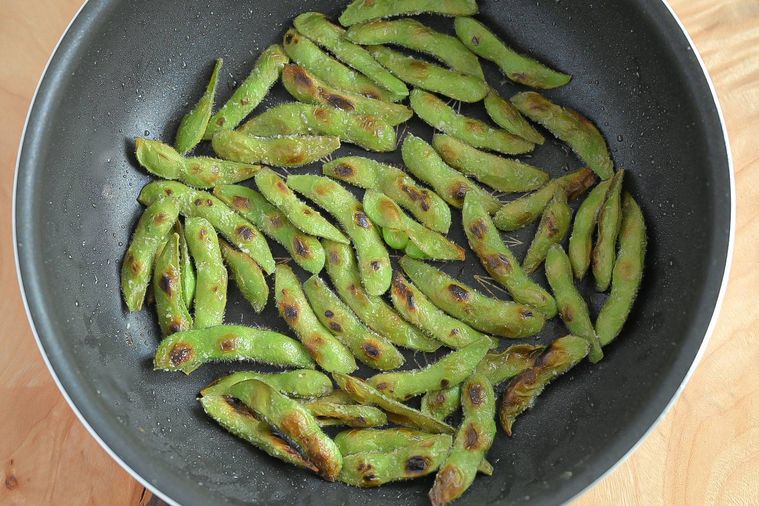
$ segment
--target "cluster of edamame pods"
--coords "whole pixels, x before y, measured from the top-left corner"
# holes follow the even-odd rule
[[[150,283],[162,338],[154,357],[155,369],[189,373],[209,362],[243,360],[292,369],[281,373],[234,372],[203,389],[199,399],[206,413],[224,428],[276,458],[352,486],[370,487],[436,473],[429,496],[433,506],[451,503],[469,488],[477,473],[494,473],[485,457],[496,435],[496,415],[509,436],[517,416],[528,408],[548,383],[586,358],[595,363],[603,358],[603,349],[620,334],[641,285],[647,232],[640,206],[622,188],[625,171],[614,169],[605,138],[590,120],[532,90],[506,99],[488,85],[480,61],[493,62],[511,82],[543,91],[566,85],[572,78],[510,48],[494,32],[472,16],[479,12],[475,0],[354,0],[335,23],[318,12],[298,14],[282,42],[263,51],[250,74],[219,109],[214,104],[222,62],[218,59],[201,99],[179,124],[174,145],[142,138],[135,141],[139,164],[159,179],[144,186],[138,198],[145,207],[122,263],[121,288],[129,311],[141,310]],[[513,300],[490,297],[437,268],[427,261],[464,261],[467,251],[446,236],[453,224],[451,208],[458,209],[469,247],[491,277]],[[268,275],[273,275],[273,300],[280,315],[297,339],[267,329],[224,323],[229,274],[256,314],[269,303]],[[565,144],[588,166],[554,179],[545,170],[508,156],[528,153],[546,141],[534,123]],[[546,346],[518,343],[497,351],[502,339],[535,337],[557,314],[571,333]],[[401,151],[404,169],[362,156],[330,157],[343,141],[373,152]],[[516,230],[538,221],[536,232],[523,261],[519,261],[498,232]],[[597,291],[610,293],[594,322],[577,284],[591,270]],[[437,131],[429,141],[409,133],[400,144],[395,126],[415,115]],[[430,353],[444,346],[452,350],[424,368],[401,369],[407,359],[399,348]],[[247,120],[279,79],[296,101],[273,106]],[[438,32],[407,16],[422,13],[454,17],[455,36]],[[482,102],[491,124],[459,113],[449,101]],[[296,168],[324,159],[322,174],[281,174],[272,168]],[[297,267],[275,261],[266,238],[283,245]],[[219,158],[190,154],[205,139]],[[364,380],[354,375],[360,364],[380,372]],[[548,289],[529,276],[544,265]],[[504,204],[493,192],[527,194]],[[330,426],[350,427],[332,439],[323,428]],[[506,385],[500,408],[496,414],[496,387]],[[463,415],[457,428],[447,423],[460,407]],[[395,270],[388,248],[402,253]],[[365,190],[361,200],[345,184]],[[424,60],[387,46],[424,54]],[[569,206],[588,192],[575,213]],[[420,410],[405,404],[420,397]],[[256,187],[237,184],[253,178]],[[299,269],[311,276],[302,283]]]

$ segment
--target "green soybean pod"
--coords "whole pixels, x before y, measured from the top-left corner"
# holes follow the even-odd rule
[[[304,368],[314,368],[315,364],[304,346],[292,338],[270,330],[234,325],[223,325],[212,328],[189,330],[175,333],[163,339],[157,348],[154,359],[155,370],[180,371],[189,374],[205,363],[220,361],[231,361],[248,360],[281,367]]]
[[[286,89],[296,100],[307,103],[324,105],[341,109],[345,111],[372,115],[380,118],[393,126],[403,123],[413,116],[413,111],[407,106],[370,98],[359,94],[341,90],[329,85],[301,66],[290,64],[285,67],[282,74],[282,82]]]
[[[184,302],[182,288],[179,241],[180,241],[178,233],[172,233],[161,250],[157,255],[154,268],[153,281],[156,310],[159,326],[163,336],[169,335],[175,332],[192,329],[193,324],[192,319]]]
[[[177,219],[179,212],[179,205],[172,199],[162,198],[150,203],[140,218],[133,234],[122,264],[120,278],[121,290],[127,306],[130,311],[139,311],[142,306],[150,279],[155,257]]]
[[[525,305],[488,297],[433,267],[423,262],[405,256],[400,259],[400,265],[415,285],[438,307],[450,315],[468,324],[479,331],[498,336],[510,338],[519,338],[534,335],[542,329],[546,319],[541,313]]]
[[[392,482],[413,479],[428,475],[436,470],[444,459],[451,443],[451,435],[436,435],[423,445],[403,447],[388,453],[356,453],[344,457],[344,464],[339,480],[349,485],[365,488],[376,487]]]
[[[598,184],[588,195],[579,207],[576,213],[567,251],[575,277],[579,280],[583,278],[590,266],[592,249],[593,233],[595,231],[599,213],[605,202],[612,180],[606,180]]]
[[[389,428],[383,429],[368,428],[364,429],[351,429],[340,432],[333,438],[343,456],[359,453],[387,453],[401,448],[425,443],[434,439],[436,435],[408,428]]]
[[[394,75],[403,81],[418,88],[438,93],[455,100],[470,103],[481,101],[487,94],[488,86],[484,79],[456,71],[403,54],[383,46],[369,46],[368,51],[377,61]]]
[[[277,80],[282,69],[289,60],[282,47],[278,44],[274,44],[263,51],[256,62],[252,71],[237,88],[229,100],[211,117],[203,139],[210,140],[218,132],[222,130],[232,130],[251,112],[257,107]]]
[[[526,273],[532,273],[543,263],[550,247],[554,244],[560,244],[568,233],[572,218],[572,211],[567,202],[567,195],[562,189],[557,189],[552,199],[545,208],[536,232],[523,261],[523,268]]]
[[[418,184],[401,169],[368,158],[353,156],[337,158],[323,166],[323,174],[365,189],[370,189],[381,191],[411,213],[417,220],[430,229],[444,234],[448,232],[451,221],[450,209],[444,200],[434,192]]]
[[[378,335],[364,326],[347,305],[341,301],[335,293],[331,291],[318,276],[313,276],[304,283],[303,288],[307,299],[322,325],[330,330],[351,352],[359,361],[375,369],[386,370],[396,369],[402,365],[405,360],[402,354],[384,337]]]
[[[572,334],[587,340],[590,346],[589,357],[591,362],[596,363],[603,358],[603,352],[592,322],[587,304],[575,286],[571,264],[566,254],[560,245],[556,244],[549,249],[545,263],[545,269],[546,277],[553,291],[559,310],[559,314],[566,327]]]
[[[410,105],[419,118],[437,130],[455,137],[474,147],[506,154],[521,154],[531,152],[536,145],[501,129],[493,127],[479,120],[459,114],[437,96],[417,88],[410,93]]]
[[[624,171],[620,170],[613,176],[606,200],[601,209],[598,216],[598,234],[596,243],[593,249],[591,264],[594,277],[596,290],[602,293],[608,289],[611,281],[616,252],[615,250],[622,219],[622,186]]]
[[[384,194],[374,190],[367,190],[364,194],[363,203],[364,209],[371,221],[381,227],[404,231],[412,243],[431,259],[443,261],[448,260],[456,260],[461,261],[465,259],[464,249],[452,242],[440,233],[430,230],[407,216],[395,202]]]
[[[175,143],[175,147],[179,153],[185,154],[193,149],[202,140],[211,117],[218,80],[218,75],[222,65],[223,61],[220,57],[216,61],[210,78],[204,93],[193,109],[184,116],[181,121],[176,134]]]
[[[278,391],[288,396],[307,399],[321,397],[333,392],[333,385],[331,379],[323,373],[312,369],[299,369],[295,370],[273,373],[265,373],[254,371],[239,371],[219,378],[201,390],[200,395],[204,397],[211,395],[228,395],[228,389],[234,384],[251,379],[255,379],[265,382]]]
[[[613,165],[605,138],[598,129],[590,120],[573,110],[559,106],[538,93],[534,92],[523,92],[512,97],[511,101],[518,110],[533,121],[542,125],[556,137],[567,144],[578,156],[586,164],[603,180],[609,179],[614,173]]]
[[[250,303],[256,313],[260,313],[266,305],[269,293],[267,284],[263,273],[258,265],[247,255],[235,249],[225,241],[220,240],[221,251],[225,262],[229,269],[236,284],[246,300]]]
[[[429,352],[435,351],[440,347],[440,343],[426,336],[420,331],[407,322],[384,301],[381,297],[369,295],[362,287],[354,254],[349,245],[328,241],[322,241],[327,256],[326,261],[326,270],[340,298],[350,307],[363,323],[380,335],[385,337],[396,345],[420,351]]]
[[[476,149],[452,136],[441,134],[434,134],[432,141],[433,147],[447,164],[463,173],[473,177],[481,183],[501,192],[525,192],[537,189],[548,182],[549,176],[545,171],[515,159],[509,159]]]
[[[302,232],[291,223],[282,212],[268,202],[261,194],[247,187],[238,185],[222,185],[214,188],[214,195],[249,221],[265,234],[279,243],[284,247],[299,266],[311,273],[317,273],[321,271],[324,265],[325,257],[324,251],[318,239]]]
[[[187,217],[199,217],[207,219],[218,232],[239,249],[253,258],[267,274],[273,272],[275,263],[265,239],[253,225],[208,192],[194,190],[181,183],[168,181],[153,181],[145,186],[141,191],[138,200],[145,205],[149,205],[161,198],[168,197],[175,200],[179,205],[181,214]]]
[[[372,406],[366,406],[355,404],[343,404],[324,401],[320,398],[303,403],[303,405],[316,419],[320,424],[324,421],[328,421],[329,425],[341,425],[362,428],[383,426],[387,424],[387,417],[384,412],[379,409]]]
[[[480,362],[477,366],[475,373],[484,375],[491,383],[494,387],[534,366],[536,361],[545,349],[546,346],[521,344],[522,345],[513,345],[500,352],[489,352]]]
[[[486,111],[491,120],[503,129],[528,141],[538,145],[543,145],[545,141],[544,137],[532,126],[511,102],[501,97],[496,90],[491,88],[484,101]]]
[[[450,316],[439,309],[416,287],[411,283],[399,272],[395,272],[390,292],[392,302],[397,311],[408,321],[427,334],[436,339],[448,347],[455,349],[459,349],[482,339],[490,340],[490,347],[498,347],[498,341],[493,338],[475,330],[465,323]]]
[[[560,87],[570,82],[571,76],[552,69],[532,58],[518,53],[508,46],[482,23],[470,17],[457,17],[454,22],[455,31],[460,40],[473,52],[484,59],[494,62],[508,78],[514,82],[534,88],[549,89]]]
[[[180,270],[183,298],[186,309],[190,309],[193,302],[196,284],[196,274],[189,251],[186,240],[184,227],[179,219],[175,224],[174,231],[179,234]]]
[[[434,434],[451,434],[455,431],[452,426],[428,416],[415,409],[385,395],[361,379],[344,374],[334,373],[333,378],[340,388],[359,404],[377,406],[388,414],[388,419],[394,423],[407,427],[416,428]]]
[[[386,292],[391,283],[392,269],[388,253],[376,227],[368,218],[360,202],[347,190],[338,183],[326,177],[311,175],[289,175],[287,181],[288,186],[317,204],[333,216],[350,238],[356,250],[362,284],[370,295],[378,296]]]
[[[296,29],[303,35],[307,37],[317,44],[334,54],[337,59],[359,71],[377,84],[397,95],[408,95],[408,90],[404,83],[386,70],[363,48],[349,41],[345,36],[345,29],[330,22],[323,14],[315,12],[307,12],[297,16],[293,22]]]
[[[589,168],[583,168],[551,181],[538,190],[532,193],[511,201],[503,205],[494,216],[494,222],[497,228],[503,231],[511,231],[519,229],[533,222],[539,218],[553,196],[557,187],[563,188],[567,195],[569,200],[573,200],[592,187],[596,180],[595,176]]]
[[[269,170],[262,170],[255,179],[258,188],[265,198],[269,202],[282,212],[287,219],[298,229],[311,236],[321,237],[343,243],[348,244],[349,240],[338,228],[333,225],[316,210],[301,201],[276,172]]]
[[[315,418],[302,406],[296,401],[288,398],[264,382],[252,379],[232,385],[229,390],[230,395],[240,400],[258,416],[302,450],[305,457],[317,467],[321,476],[328,481],[333,481],[339,476],[342,465],[342,457],[334,442],[320,428]]]
[[[185,223],[188,246],[197,270],[196,290],[194,305],[194,327],[199,329],[217,326],[223,323],[227,299],[227,289],[228,275],[223,260],[217,235],[211,224],[203,218],[188,218]]]
[[[364,45],[392,44],[427,54],[447,65],[452,69],[462,73],[484,79],[484,75],[477,56],[471,52],[455,37],[438,32],[411,18],[403,18],[395,21],[379,20],[352,26],[345,35],[348,40],[357,44]]]
[[[278,105],[253,118],[241,126],[237,131],[255,136],[302,135],[326,135],[338,137],[343,141],[355,144],[367,150],[381,152],[393,151],[396,146],[396,134],[395,129],[379,117],[368,115],[351,113],[337,108],[295,102]]]
[[[589,349],[588,340],[575,336],[569,335],[553,341],[547,350],[537,360],[534,366],[521,373],[510,382],[504,394],[499,413],[499,418],[503,429],[507,435],[512,436],[512,427],[515,420],[522,412],[533,406],[536,399],[548,384],[556,378],[570,370],[587,356]]]
[[[203,408],[204,412],[230,433],[248,442],[271,456],[290,464],[315,472],[319,470],[286,441],[274,433],[267,423],[258,419],[256,415],[240,401],[228,395],[204,395],[199,400]]]
[[[635,300],[642,280],[647,241],[645,221],[641,209],[630,194],[624,194],[622,226],[619,235],[619,246],[613,271],[610,296],[601,309],[596,321],[596,331],[603,346],[607,345],[617,337],[629,315],[630,311]]]
[[[461,388],[462,392],[461,399],[463,419],[454,438],[452,447],[437,473],[433,486],[428,495],[433,506],[440,506],[449,503],[462,496],[473,482],[480,466],[493,443],[497,429],[494,418],[496,409],[496,396],[492,385],[484,375],[474,374],[465,381]]]
[[[394,249],[399,250],[403,250],[407,246],[409,241],[409,237],[407,233],[401,230],[382,227],[382,235],[383,239],[387,245]]]
[[[467,16],[477,14],[478,10],[476,0],[354,0],[343,12],[339,18],[339,22],[344,26],[349,26],[371,20],[406,15],[412,15],[424,13],[430,13],[445,16]]]
[[[478,186],[466,177],[445,163],[432,146],[420,138],[408,133],[402,146],[402,156],[405,164],[410,172],[433,188],[435,192],[453,207],[459,208],[463,206],[464,196],[470,191],[476,194],[490,212],[494,213],[501,207],[501,203],[495,197]]]
[[[397,372],[387,372],[378,374],[369,378],[367,382],[381,392],[395,399],[406,400],[427,392],[460,384],[473,372],[477,365],[487,352],[491,345],[490,339],[481,339],[460,349],[449,353],[436,362],[421,369],[415,369]]]
[[[471,249],[475,252],[483,266],[496,282],[505,288],[515,301],[535,308],[543,314],[548,319],[553,318],[557,312],[556,303],[549,293],[537,283],[531,280],[507,245],[502,240],[490,217],[482,205],[476,198],[466,197],[462,213],[462,224]]]
[[[243,163],[261,163],[272,166],[283,167],[300,167],[316,161],[329,155],[340,147],[340,138],[332,136],[311,136],[287,135],[272,137],[261,137],[249,135],[238,131],[227,130],[216,133],[212,140],[212,146],[214,150],[220,157],[230,160]]]
[[[430,257],[425,253],[415,244],[409,241],[404,251],[406,255],[412,258],[420,260],[430,260]]]
[[[310,40],[291,28],[286,33],[284,37],[284,47],[285,51],[292,61],[307,69],[317,77],[336,89],[343,90],[375,99],[391,102],[397,102],[407,97],[407,92],[403,94],[396,94],[379,86],[359,72],[341,63],[326,53]]]

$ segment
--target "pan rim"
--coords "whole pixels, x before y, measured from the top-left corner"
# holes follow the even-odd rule
[[[713,311],[703,338],[693,360],[679,385],[654,419],[647,423],[648,427],[638,439],[602,473],[565,498],[560,502],[567,503],[581,496],[614,471],[631,456],[658,426],[665,416],[669,413],[687,385],[702,359],[714,332],[723,305],[734,257],[736,217],[736,187],[734,161],[724,114],[714,83],[701,55],[690,34],[670,4],[668,0],[660,0],[682,32],[699,64],[701,72],[707,83],[722,131],[729,178],[730,207],[728,239],[724,269]],[[74,15],[57,42],[43,69],[28,109],[18,147],[12,192],[12,237],[17,280],[27,320],[42,358],[58,389],[82,425],[114,461],[118,463],[128,474],[166,503],[173,505],[181,504],[161,490],[122,459],[96,431],[74,402],[61,381],[49,357],[36,326],[27,297],[20,261],[17,220],[17,191],[23,151],[30,120],[42,86],[46,79],[50,67],[58,55],[60,47],[83,12],[95,2],[85,0]]]

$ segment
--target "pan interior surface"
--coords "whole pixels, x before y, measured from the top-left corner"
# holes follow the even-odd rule
[[[172,142],[178,122],[201,94],[215,57],[225,58],[217,104],[229,97],[265,47],[280,40],[296,14],[310,9],[337,16],[345,4],[327,0],[299,1],[217,0],[206,2],[130,0],[90,0],[65,36],[44,77],[30,116],[19,162],[15,213],[20,274],[34,327],[55,375],[86,422],[127,467],[170,499],[185,505],[221,502],[235,504],[425,504],[430,478],[365,491],[330,483],[276,461],[227,434],[204,415],[194,397],[201,387],[224,373],[245,368],[245,364],[220,364],[201,368],[190,376],[152,372],[152,356],[159,335],[152,311],[127,314],[120,299],[118,276],[121,259],[141,209],[135,197],[151,178],[135,164],[133,138],[144,136]],[[616,165],[629,171],[626,187],[640,202],[649,226],[649,250],[643,287],[627,326],[599,365],[582,364],[543,392],[534,409],[517,421],[512,439],[500,432],[488,457],[495,467],[494,477],[478,479],[459,504],[558,504],[574,496],[616,463],[654,423],[682,383],[701,346],[715,308],[727,260],[731,222],[730,181],[727,150],[719,116],[707,80],[689,43],[663,2],[626,0],[588,2],[509,1],[481,0],[481,18],[515,46],[574,76],[569,85],[546,95],[589,116],[607,137]],[[231,288],[227,322],[263,325],[289,333],[271,305],[257,318],[235,288]],[[558,176],[581,163],[551,139],[528,160]],[[470,250],[465,263],[445,268],[468,283],[484,272]],[[492,64],[483,63],[488,81],[507,97],[523,88],[506,83]],[[257,110],[289,99],[280,84]],[[539,338],[545,343],[565,332],[555,320]],[[452,20],[425,16],[421,20],[452,33]],[[428,140],[433,131],[414,119],[408,129]],[[451,238],[465,246],[457,211]],[[482,104],[462,107],[464,113],[485,118]],[[371,157],[400,164],[399,151]],[[365,154],[361,149],[345,145],[338,154]],[[596,312],[605,297],[593,294],[589,302]],[[534,227],[514,236],[528,244]],[[269,240],[276,257],[286,253]],[[520,258],[527,244],[514,248]]]

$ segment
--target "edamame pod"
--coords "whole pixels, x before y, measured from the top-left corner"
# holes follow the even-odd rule
[[[138,222],[123,261],[121,269],[120,282],[123,296],[129,311],[139,311],[142,306],[150,279],[154,261],[158,251],[165,241],[179,214],[179,205],[172,199],[162,198],[151,202],[143,213]]]
[[[371,367],[382,370],[391,370],[400,367],[405,361],[403,355],[385,338],[376,334],[363,325],[353,313],[326,285],[318,276],[313,276],[304,283],[303,288],[308,301],[322,324],[334,335],[349,348],[353,355],[361,362]]]
[[[329,421],[331,425],[342,425],[350,427],[364,428],[381,426],[387,424],[387,417],[384,412],[377,408],[370,406],[366,406],[355,404],[342,404],[324,401],[320,399],[316,399],[302,404],[319,422],[324,421]]]
[[[355,258],[350,246],[330,241],[322,241],[327,256],[326,261],[326,269],[339,296],[354,312],[365,325],[397,345],[420,351],[429,352],[437,350],[440,346],[438,342],[424,335],[418,330],[404,320],[380,297],[369,295],[362,287]]]
[[[470,375],[491,346],[490,339],[481,339],[458,350],[449,353],[436,362],[424,368],[397,372],[380,373],[368,379],[367,382],[381,392],[390,397],[400,400],[405,400],[427,392],[460,384]]]
[[[413,116],[412,110],[404,105],[386,102],[347,91],[342,91],[329,85],[304,68],[298,65],[290,64],[285,67],[282,74],[282,81],[286,89],[296,100],[307,103],[324,105],[337,108],[346,111],[376,116],[393,126],[403,123]]]
[[[379,117],[352,113],[331,107],[295,102],[278,105],[253,118],[241,126],[237,131],[256,136],[301,135],[326,135],[338,137],[343,141],[358,145],[369,151],[386,152],[396,150],[396,130]]]
[[[346,484],[358,487],[377,487],[390,482],[413,479],[430,474],[439,467],[451,445],[451,435],[436,435],[421,445],[400,448],[389,453],[355,453],[344,458],[344,465],[339,480]]]
[[[553,341],[546,352],[538,358],[534,366],[528,369],[512,380],[505,391],[499,413],[501,425],[506,434],[511,436],[513,423],[518,416],[533,405],[536,399],[547,385],[556,378],[565,373],[579,363],[588,355],[589,345],[585,339],[575,336],[569,335]]]
[[[442,62],[458,72],[484,79],[484,75],[477,57],[471,52],[455,37],[438,32],[411,18],[404,18],[392,21],[379,20],[352,26],[344,36],[356,44],[365,45],[390,44],[425,53]]]
[[[412,109],[423,121],[439,131],[452,135],[474,147],[506,154],[519,154],[531,152],[534,148],[534,144],[501,129],[493,127],[479,120],[459,114],[450,106],[436,96],[420,89],[414,89],[410,95],[410,104]]]
[[[194,217],[186,220],[186,234],[189,250],[197,269],[196,290],[194,304],[194,327],[200,329],[217,326],[223,323],[227,297],[228,275],[223,260],[216,232],[210,223],[203,218]]]
[[[205,363],[220,361],[229,361],[248,360],[283,367],[306,368],[314,368],[315,364],[302,344],[287,336],[270,330],[234,325],[221,325],[213,328],[191,330],[174,333],[161,341],[155,353],[154,366],[155,370],[180,371],[189,374]]]
[[[416,286],[438,307],[450,315],[468,324],[479,331],[503,337],[518,338],[534,335],[542,329],[545,319],[542,314],[527,306],[488,297],[431,266],[423,262],[405,256],[400,259],[400,265]]]
[[[179,153],[185,154],[193,149],[196,145],[200,143],[204,135],[211,117],[218,80],[218,75],[223,62],[220,57],[216,61],[208,84],[203,95],[191,111],[184,116],[181,121],[176,134],[175,143],[175,147]]]
[[[342,431],[335,436],[334,441],[343,456],[359,453],[387,453],[405,447],[418,445],[429,441],[437,437],[437,435],[407,428],[390,428],[384,429],[369,428],[365,429],[353,429]]]
[[[596,321],[596,330],[602,346],[607,345],[617,337],[627,319],[638,292],[642,280],[647,242],[645,221],[640,208],[631,195],[625,193],[624,198],[622,223],[619,235],[619,246],[613,272],[610,295],[601,310]]]
[[[466,47],[479,56],[498,65],[504,75],[514,82],[535,88],[550,89],[566,85],[571,80],[571,76],[552,69],[532,58],[518,53],[508,46],[481,22],[469,17],[457,17],[454,22],[456,34]]]
[[[557,189],[552,199],[545,208],[536,232],[523,261],[523,268],[528,274],[534,272],[544,261],[550,247],[554,244],[560,244],[568,233],[572,218],[572,211],[567,202],[567,195],[562,189]]]
[[[361,379],[340,373],[334,373],[333,378],[340,388],[360,404],[376,406],[388,413],[388,419],[394,423],[404,426],[418,429],[435,434],[452,434],[455,430],[445,423],[423,414],[423,413],[385,395]]]
[[[277,80],[284,65],[288,63],[289,59],[280,44],[274,44],[263,51],[256,62],[252,71],[234,92],[230,99],[211,117],[203,139],[211,140],[216,132],[223,130],[232,130],[249,114],[257,107]]]
[[[555,244],[549,249],[545,263],[545,269],[546,277],[555,295],[561,318],[567,328],[572,334],[587,340],[590,346],[589,357],[591,362],[596,363],[603,358],[603,352],[597,335],[591,321],[588,307],[584,299],[575,286],[570,261],[560,244]]]
[[[434,134],[432,144],[438,153],[447,164],[465,174],[473,177],[481,183],[501,192],[525,192],[539,188],[548,182],[549,176],[545,171],[515,159],[509,159],[476,149],[452,136],[441,134]]]
[[[298,229],[311,236],[321,237],[346,244],[350,241],[342,232],[327,220],[316,210],[301,201],[276,172],[269,170],[262,170],[255,179],[258,188],[266,199],[283,213],[286,218]]]
[[[220,240],[222,255],[230,271],[235,282],[243,296],[251,305],[256,313],[260,313],[266,305],[269,293],[267,284],[263,273],[258,265],[247,255],[235,249],[225,241]]]
[[[598,234],[597,241],[593,249],[591,265],[595,281],[596,291],[603,292],[607,290],[611,282],[612,274],[616,253],[616,245],[622,219],[622,184],[624,171],[620,170],[613,176],[606,200],[601,209],[598,216]]]
[[[466,197],[462,214],[462,224],[470,246],[477,255],[482,265],[495,281],[505,288],[515,301],[534,307],[542,313],[548,320],[556,315],[557,307],[553,297],[537,283],[531,280],[509,248],[503,241],[488,214],[476,198]]]
[[[245,163],[261,163],[272,166],[283,167],[300,167],[316,161],[329,155],[340,147],[340,138],[332,136],[311,136],[289,135],[273,137],[260,137],[248,135],[237,131],[224,131],[216,133],[212,140],[212,146],[214,150],[220,157],[230,160]]]
[[[398,230],[382,227],[382,235],[383,239],[387,245],[394,249],[399,250],[403,250],[408,245],[409,239],[408,234],[402,230]]]
[[[284,49],[293,62],[298,64],[310,71],[318,78],[333,87],[375,99],[392,102],[400,101],[407,96],[407,92],[403,94],[396,94],[377,85],[361,73],[341,63],[323,51],[309,39],[303,36],[294,29],[289,29],[284,36]]]
[[[436,390],[425,393],[422,398],[420,408],[422,412],[439,420],[445,420],[450,416],[460,407],[461,393],[460,385],[456,385],[445,389]]]
[[[214,188],[214,195],[243,217],[251,222],[265,234],[279,243],[284,247],[299,266],[311,273],[317,273],[321,271],[324,265],[325,257],[324,251],[318,239],[302,232],[293,225],[282,212],[268,202],[261,194],[245,186],[233,185],[225,185]]]
[[[392,301],[395,308],[405,319],[432,337],[451,348],[458,349],[469,345],[482,339],[490,340],[490,347],[498,347],[498,342],[493,338],[475,330],[463,322],[451,317],[439,309],[419,290],[399,272],[395,272],[390,292]]]
[[[276,267],[275,278],[275,299],[279,313],[296,334],[320,367],[329,372],[352,372],[357,368],[354,358],[346,347],[338,340],[321,324],[308,303],[302,289],[300,282],[290,267],[281,264]]]
[[[199,394],[204,397],[211,395],[228,395],[228,390],[233,384],[252,379],[263,381],[280,392],[288,396],[309,399],[323,396],[333,392],[333,385],[331,379],[323,373],[312,369],[301,369],[274,373],[263,373],[255,371],[239,371],[217,379],[203,389]]]
[[[476,0],[354,0],[339,17],[339,22],[344,26],[349,26],[359,23],[376,19],[407,15],[412,15],[424,13],[431,13],[446,16],[465,16],[477,14],[478,10]]]
[[[451,215],[449,207],[443,199],[434,192],[418,184],[401,169],[366,158],[354,156],[337,158],[323,166],[323,174],[344,181],[364,189],[372,189],[382,192],[408,211],[426,227],[438,232],[447,233],[451,222]]]
[[[174,231],[179,234],[180,270],[183,298],[185,306],[188,310],[191,308],[194,297],[196,282],[196,275],[187,244],[185,236],[184,228],[180,220],[176,220]]]
[[[179,237],[178,233],[172,233],[156,258],[153,276],[154,295],[158,322],[162,335],[166,336],[175,332],[192,329],[193,324],[192,319],[184,302],[182,288],[179,242]]]
[[[465,252],[461,247],[450,241],[444,236],[425,227],[407,216],[394,201],[384,194],[373,190],[368,190],[364,193],[363,206],[371,221],[379,226],[404,231],[408,236],[410,241],[431,259],[443,261],[448,260],[457,260],[461,261],[465,259]]]
[[[243,252],[249,255],[268,274],[273,272],[275,263],[265,239],[252,224],[240,216],[218,199],[208,192],[194,190],[178,182],[164,181],[154,181],[142,188],[138,200],[145,205],[149,205],[159,199],[168,196],[179,204],[180,212],[186,217],[202,217],[209,221],[214,228],[231,243]]]
[[[503,205],[494,216],[494,223],[501,231],[512,231],[523,227],[533,222],[539,218],[553,196],[557,187],[562,188],[567,194],[569,200],[573,200],[578,197],[594,184],[596,180],[595,176],[589,168],[583,168],[551,181],[538,190],[530,194],[511,201]]]
[[[338,476],[342,467],[342,457],[336,445],[320,428],[315,418],[302,406],[298,402],[288,398],[267,384],[259,380],[251,379],[232,385],[229,390],[230,395],[240,400],[253,411],[256,415],[290,440],[301,449],[305,457],[317,467],[321,476],[328,481],[334,481]]]
[[[545,141],[544,137],[527,121],[511,102],[501,97],[496,90],[491,88],[484,100],[485,110],[492,121],[505,130],[528,141],[538,145],[543,145]]]
[[[463,207],[464,196],[471,191],[479,198],[490,212],[494,213],[500,208],[501,204],[495,197],[478,186],[466,177],[445,163],[432,146],[420,138],[408,133],[402,146],[402,157],[409,171],[434,189],[436,193],[452,206],[459,208]]]
[[[430,260],[429,256],[422,251],[413,243],[409,241],[404,251],[406,255],[412,258],[420,260]]]
[[[456,434],[451,448],[444,462],[438,471],[433,486],[428,495],[433,506],[448,504],[461,496],[472,484],[479,468],[494,440],[497,428],[494,419],[496,408],[496,396],[492,385],[484,375],[474,374],[466,380],[462,386],[462,402],[463,420]]]
[[[347,190],[338,183],[326,177],[311,175],[289,175],[287,181],[288,186],[317,204],[333,216],[350,238],[357,252],[359,269],[363,286],[370,295],[380,295],[387,291],[391,283],[392,269],[389,256],[377,229],[368,218],[360,202]]]
[[[418,88],[438,93],[452,99],[470,103],[477,102],[483,99],[488,91],[488,85],[482,78],[462,73],[409,56],[403,54],[383,46],[369,46],[368,51],[377,61],[394,75],[403,81]]]
[[[386,70],[363,48],[349,41],[345,36],[345,29],[330,22],[323,14],[315,12],[307,12],[297,16],[293,23],[296,29],[303,35],[307,37],[317,44],[334,54],[337,59],[359,71],[377,84],[397,95],[408,95],[408,90],[404,83]]]
[[[573,110],[559,106],[536,92],[523,92],[512,97],[511,101],[518,110],[533,121],[542,125],[556,137],[567,144],[579,157],[585,163],[603,180],[609,179],[613,175],[614,169],[605,138],[597,128],[590,120]]]
[[[240,401],[230,396],[224,395],[204,395],[199,400],[205,412],[225,429],[234,435],[243,439],[271,456],[298,467],[304,468],[314,472],[318,472],[317,468],[302,456],[286,441],[274,433],[267,423],[258,419],[256,415]]]
[[[596,227],[599,213],[605,202],[612,180],[606,180],[597,185],[587,196],[578,209],[576,213],[567,251],[575,278],[579,280],[584,277],[590,265],[593,239],[593,233]]]

